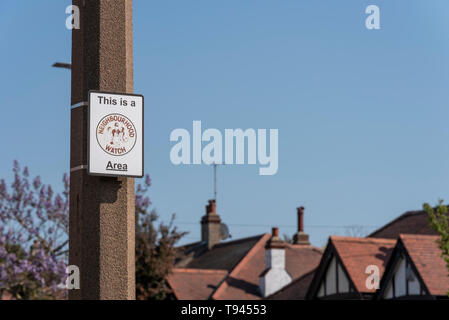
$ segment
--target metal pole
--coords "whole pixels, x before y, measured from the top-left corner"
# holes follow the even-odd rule
[[[218,164],[214,163],[214,199],[217,203],[217,165]]]

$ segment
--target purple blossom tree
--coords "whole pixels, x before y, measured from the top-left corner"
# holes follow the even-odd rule
[[[9,189],[4,179],[0,179],[0,296],[6,292],[16,299],[45,299],[64,298],[65,292],[59,286],[65,282],[65,272],[68,248],[68,216],[69,178],[65,174],[63,178],[63,190],[61,194],[55,194],[51,186],[42,184],[40,177],[30,178],[28,168],[21,169],[18,162],[14,161],[13,169],[14,179]]]
[[[10,296],[14,299],[64,299],[68,296],[65,286],[68,257],[69,190],[69,175],[63,174],[63,189],[61,193],[55,193],[50,185],[44,185],[39,176],[30,179],[28,167],[21,169],[18,162],[14,161],[13,169],[14,177],[9,189],[4,179],[0,179],[0,300],[3,295]],[[169,225],[161,223],[158,227],[154,225],[158,217],[155,211],[150,211],[151,202],[147,192],[151,184],[150,178],[147,174],[142,184],[137,184],[135,197],[136,227],[136,242],[141,245],[136,247],[136,270],[144,270],[137,273],[139,293],[146,292],[152,287],[151,293],[160,295],[167,289],[161,285],[173,264],[174,246],[185,233],[179,233],[173,225],[174,215]],[[154,273],[154,270],[164,270],[156,273],[159,277],[140,277],[141,274]]]

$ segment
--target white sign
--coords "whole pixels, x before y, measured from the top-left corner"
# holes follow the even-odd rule
[[[88,173],[92,175],[111,176],[143,177],[144,173],[143,160],[143,149],[144,129],[143,122],[144,100],[143,95],[119,94],[93,91],[89,91],[89,120]]]

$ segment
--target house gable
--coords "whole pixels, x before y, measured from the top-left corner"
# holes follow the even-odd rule
[[[380,285],[380,290],[378,294],[378,299],[410,299],[417,298],[422,299],[426,297],[431,299],[431,296],[428,291],[418,272],[406,250],[402,242],[399,240],[397,245],[388,264]]]
[[[346,274],[343,265],[339,262],[338,257],[334,255],[331,259],[324,276],[321,280],[320,288],[317,295],[317,298],[322,298],[327,297],[354,292],[353,285],[351,281]]]
[[[449,281],[448,272],[444,260],[441,256],[441,251],[437,245],[438,236],[418,235],[408,235],[400,234],[399,239],[381,282],[381,289],[378,294],[377,299],[447,299],[447,291],[449,288]]]
[[[306,299],[331,299],[352,298],[360,298],[360,295],[357,291],[334,246],[330,240],[324,253],[321,261],[316,271],[306,296]]]
[[[359,299],[372,298],[377,290],[366,285],[369,274],[366,273],[367,267],[376,266],[379,270],[379,277],[383,274],[385,264],[388,260],[393,249],[396,241],[387,239],[358,238],[350,237],[330,236],[327,247],[308,292],[307,299],[321,299],[325,298],[336,299]]]

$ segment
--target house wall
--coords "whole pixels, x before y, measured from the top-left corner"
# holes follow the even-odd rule
[[[330,295],[338,293],[337,292],[336,267],[336,262],[335,258],[333,258],[330,264],[326,273],[326,295]]]
[[[338,272],[338,289],[339,293],[345,293],[350,291],[350,285],[348,280],[340,264],[337,264]]]
[[[406,266],[405,259],[403,258],[402,257],[398,263],[396,271],[394,278],[395,288],[395,297],[399,297],[407,295],[406,294]]]
[[[406,279],[408,282],[408,294],[411,295],[421,295],[421,286],[419,281],[416,275],[413,271],[410,265],[408,265],[408,267],[406,270]]]
[[[267,268],[270,268],[285,269],[285,249],[281,249],[273,248],[266,251],[266,262]]]
[[[333,257],[330,262],[321,283],[319,287],[320,288],[318,292],[317,297],[323,297],[337,294],[348,293],[350,292],[350,283],[346,275],[343,270],[342,266],[340,265],[335,257]]]
[[[422,295],[420,283],[417,276],[413,271],[410,264],[406,260],[405,256],[401,256],[398,260],[394,269],[394,273],[389,282],[386,286],[383,296],[384,299],[392,299],[399,298],[407,296]]]
[[[281,269],[270,269],[264,276],[260,278],[259,283],[261,291],[263,297],[266,297],[274,293],[289,284],[292,280],[289,274],[285,270]]]
[[[285,269],[285,249],[272,248],[266,250],[266,257],[267,271],[260,277],[259,282],[261,293],[263,297],[266,297],[277,291],[290,283],[292,280],[290,276]]]

